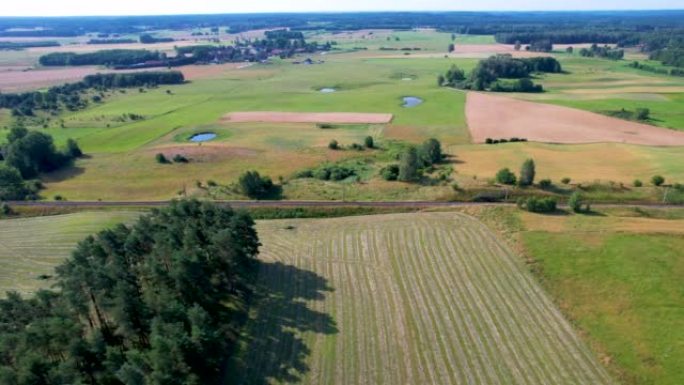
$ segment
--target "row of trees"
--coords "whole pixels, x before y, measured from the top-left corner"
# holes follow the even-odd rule
[[[151,61],[156,61],[165,59],[166,55],[156,51],[150,51],[142,49],[114,49],[112,50],[102,50],[94,52],[83,53],[65,52],[55,52],[44,55],[39,58],[40,64],[44,66],[68,66],[99,65],[112,66],[129,65]]]
[[[151,86],[166,84],[180,84],[184,82],[184,77],[182,73],[177,71],[155,72],[147,72],[95,74],[86,76],[82,81],[51,87],[46,91],[36,91],[21,93],[0,93],[0,108],[6,108],[12,110],[12,114],[16,116],[33,116],[35,110],[41,110],[57,112],[60,108],[64,107],[69,110],[77,110],[86,107],[89,102],[85,91],[92,89],[103,91],[108,89],[117,88]]]
[[[236,347],[239,329],[246,319],[249,301],[257,272],[256,255],[260,246],[253,220],[246,214],[205,202],[179,201],[142,217],[132,226],[120,225],[84,239],[66,262],[57,268],[56,291],[39,291],[33,298],[25,299],[13,292],[0,302],[0,377],[5,384],[68,384],[115,385],[132,384],[169,385],[218,384],[221,380],[222,369]]]

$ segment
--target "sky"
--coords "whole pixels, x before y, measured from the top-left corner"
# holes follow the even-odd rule
[[[302,12],[379,11],[426,11],[430,10],[443,11],[514,10],[518,11],[531,10],[618,10],[641,9],[684,9],[684,0],[474,0],[465,1],[457,0],[278,0],[112,0],[107,1],[87,0],[4,0],[0,10],[0,16],[72,16],[95,15],[149,15],[172,14],[248,13],[255,12]]]

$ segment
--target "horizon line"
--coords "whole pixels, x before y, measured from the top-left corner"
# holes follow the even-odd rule
[[[581,13],[604,12],[661,12],[684,11],[684,7],[677,8],[654,8],[596,9],[591,10],[583,9],[555,9],[551,10],[537,9],[524,10],[504,9],[459,10],[421,10],[417,9],[395,10],[318,10],[296,11],[260,11],[238,12],[193,13],[127,14],[98,14],[78,15],[74,14],[54,15],[1,15],[0,19],[17,18],[59,18],[82,17],[143,17],[166,16],[210,16],[233,15],[257,15],[280,14],[284,15],[291,14],[299,14],[303,15],[310,14],[351,14],[366,13],[370,14],[375,13],[493,13],[555,13],[574,12]]]

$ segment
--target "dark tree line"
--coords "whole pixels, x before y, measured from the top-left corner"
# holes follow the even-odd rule
[[[13,385],[84,384],[122,385],[127,384],[170,385],[217,384],[221,381],[222,368],[235,349],[240,329],[246,318],[257,268],[255,259],[260,245],[251,216],[206,202],[180,201],[142,217],[132,226],[120,225],[87,238],[81,242],[68,260],[57,268],[56,291],[41,291],[27,300],[13,292],[0,302],[0,382]]]
[[[115,49],[113,50],[103,50],[87,53],[61,52],[50,53],[42,56],[39,59],[40,64],[46,66],[68,66],[97,65],[114,66],[129,65],[151,61],[156,61],[165,59],[165,55],[157,51],[122,49]]]
[[[159,72],[148,72],[95,74],[86,76],[82,81],[49,88],[46,92],[36,91],[21,93],[14,93],[0,94],[0,108],[11,109],[14,116],[33,116],[35,110],[56,111],[63,107],[69,110],[78,110],[86,107],[89,103],[86,93],[89,89],[104,90],[115,88],[154,86],[165,84],[181,84],[185,81],[183,74],[177,71]]]
[[[172,42],[175,40],[172,38],[164,38],[156,37],[150,34],[145,33],[140,35],[139,38],[140,43],[147,44],[152,44],[161,43]]]
[[[116,44],[128,44],[137,42],[133,39],[121,38],[113,38],[109,39],[109,38],[105,39],[99,38],[97,39],[92,39],[88,40],[87,44],[92,45]]]
[[[31,41],[29,42],[0,42],[0,50],[22,50],[26,48],[41,47],[57,47],[61,45],[55,41]]]

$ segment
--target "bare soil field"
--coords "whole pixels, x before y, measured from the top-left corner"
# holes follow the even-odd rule
[[[93,66],[84,66],[82,67],[70,67],[34,70],[23,68],[17,68],[13,70],[6,70],[0,71],[0,92],[10,92],[41,88],[80,80],[87,75],[109,71]]]
[[[235,112],[227,114],[223,119],[226,122],[258,122],[281,123],[328,123],[351,124],[385,124],[391,122],[393,114],[369,113],[343,113],[339,112],[321,113],[273,112],[275,111],[255,111],[253,112]]]
[[[609,117],[594,113],[565,107],[529,102],[502,96],[473,92],[468,92],[466,106],[466,118],[474,143],[484,143],[487,137],[495,139],[517,137],[539,142],[558,143],[585,143],[608,142],[663,146],[684,146],[684,133],[639,123]]]

